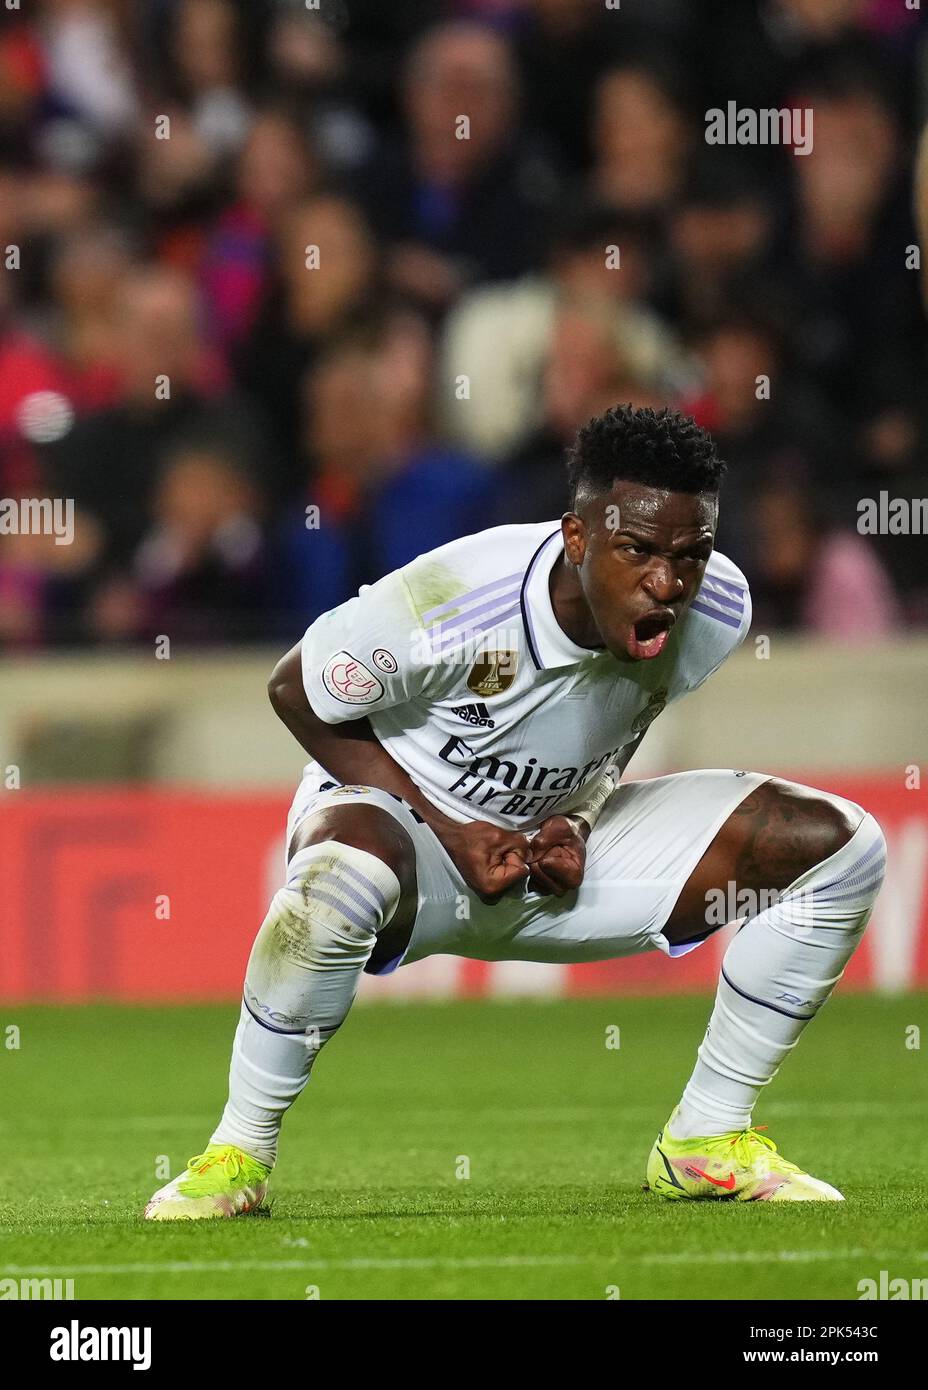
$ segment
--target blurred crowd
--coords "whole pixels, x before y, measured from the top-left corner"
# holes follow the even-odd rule
[[[893,0],[507,0],[33,0],[0,16],[0,498],[53,495],[76,501],[74,544],[0,532],[0,648],[139,643],[163,633],[184,646],[297,639],[315,616],[421,551],[493,524],[554,519],[566,508],[563,454],[579,425],[615,402],[678,406],[711,429],[729,465],[718,545],[746,570],[755,596],[755,630],[792,629],[857,640],[928,622],[924,538],[858,534],[859,498],[928,495],[925,336],[911,186],[913,153],[928,107],[928,54],[919,11]],[[742,108],[813,108],[814,149],[705,143],[705,111],[732,101]]]

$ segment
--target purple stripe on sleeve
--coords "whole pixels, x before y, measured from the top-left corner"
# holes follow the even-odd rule
[[[739,613],[743,612],[743,599],[736,599],[716,589],[704,580],[700,590],[700,596],[704,598],[710,598],[720,605]]]
[[[723,580],[711,575],[705,577],[704,582],[718,587],[732,597],[743,597],[746,592],[744,587],[731,582]]]
[[[431,623],[445,614],[451,615],[459,610],[467,603],[484,595],[521,582],[522,576],[521,571],[499,579],[468,592],[455,599],[446,602],[426,612],[423,616],[423,622]]]
[[[736,629],[740,627],[741,619],[726,613],[708,607],[697,599],[691,605],[691,611],[694,611]]]
[[[497,608],[502,604],[509,604],[518,596],[518,589],[510,589],[481,604],[438,625],[440,634],[439,641],[443,641],[446,636],[465,626],[475,618],[479,618]]]
[[[478,624],[473,627],[452,632],[441,638],[437,645],[437,653],[443,657],[447,658],[448,652],[453,649],[456,644],[465,645],[468,638],[479,636],[490,631],[506,620],[520,614],[520,606],[516,603],[493,617]]]

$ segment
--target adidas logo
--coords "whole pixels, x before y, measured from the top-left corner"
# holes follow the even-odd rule
[[[465,722],[478,727],[495,728],[495,722],[490,716],[485,703],[474,703],[453,708],[452,713]]]

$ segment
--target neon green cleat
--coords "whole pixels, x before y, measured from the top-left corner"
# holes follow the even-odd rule
[[[186,1170],[152,1196],[144,1211],[145,1219],[158,1221],[210,1219],[240,1215],[254,1210],[264,1202],[267,1193],[270,1168],[231,1144],[209,1144],[203,1154],[192,1157],[188,1162]]]
[[[754,1128],[719,1136],[676,1139],[668,1132],[677,1113],[676,1110],[655,1142],[647,1165],[647,1185],[651,1191],[670,1199],[729,1199],[739,1201],[844,1201],[842,1194],[832,1186],[802,1171],[780,1155],[774,1142]]]

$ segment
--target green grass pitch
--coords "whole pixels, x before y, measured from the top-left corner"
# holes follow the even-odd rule
[[[121,1008],[0,1008],[0,1278],[52,1275],[73,1279],[77,1299],[608,1299],[791,1299],[856,1299],[862,1278],[928,1277],[928,995],[883,999],[845,994],[830,1003],[766,1093],[756,1115],[788,1157],[844,1190],[845,1204],[668,1203],[641,1190],[647,1153],[689,1073],[711,1003],[706,997],[359,1006],[318,1062],[313,1080],[285,1124],[270,1216],[164,1226],[139,1219],[166,1155],[172,1174],[206,1143],[222,1103],[236,1007]],[[921,1026],[925,1048],[905,1046],[911,1024]],[[19,1050],[3,1046],[10,1023],[20,1027]],[[610,1027],[619,1027],[619,1048],[606,1046]]]

